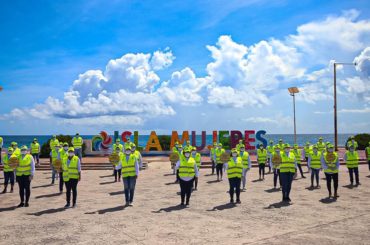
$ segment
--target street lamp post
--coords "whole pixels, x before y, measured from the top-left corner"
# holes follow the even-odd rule
[[[299,93],[299,89],[296,87],[292,87],[288,88],[288,90],[290,94],[293,98],[293,106],[294,122],[294,144],[298,143],[297,142],[296,135],[296,124],[295,107],[295,94],[298,93]]]
[[[334,62],[333,66],[334,70],[334,137],[335,151],[338,151],[338,138],[337,121],[337,90],[336,73],[336,69],[337,65],[356,65],[356,63],[346,63]]]

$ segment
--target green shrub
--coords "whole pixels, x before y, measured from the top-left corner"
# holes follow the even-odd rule
[[[50,140],[52,139],[50,139],[45,143],[43,144],[41,148],[40,157],[44,158],[48,158],[50,155]],[[67,135],[57,135],[57,138],[59,142],[68,143],[70,147],[71,145],[72,147],[72,138],[74,137]],[[86,146],[84,142],[83,144],[82,148],[82,152],[83,156],[85,156],[85,152]]]
[[[361,150],[365,150],[366,147],[369,146],[370,138],[370,134],[362,133],[364,134],[359,134],[355,135],[355,141],[357,141],[358,145],[358,149]],[[349,140],[350,142],[350,138],[348,138],[346,142],[346,150],[347,148],[347,144]]]

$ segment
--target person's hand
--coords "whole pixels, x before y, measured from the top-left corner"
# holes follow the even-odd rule
[[[79,177],[78,181],[81,181],[81,175],[79,175]]]
[[[29,181],[32,181],[33,180],[33,176],[31,174],[29,177]]]
[[[138,175],[136,175],[136,180],[138,177]]]

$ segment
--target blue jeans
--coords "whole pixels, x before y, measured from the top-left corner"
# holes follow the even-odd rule
[[[316,185],[319,186],[319,177],[320,169],[317,169],[311,168],[311,186],[313,186],[314,180],[314,176],[316,180]]]
[[[82,148],[77,148],[79,149],[75,149],[75,155],[79,157],[78,158],[80,159],[81,162],[82,156]]]
[[[129,176],[131,177],[124,177],[123,180],[124,190],[126,204],[127,203],[133,202],[134,193],[136,184],[136,178],[138,177],[134,176],[135,177]]]

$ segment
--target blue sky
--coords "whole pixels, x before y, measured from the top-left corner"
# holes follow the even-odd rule
[[[31,4],[27,1],[0,1],[0,85],[5,88],[0,94],[0,134],[30,134],[75,133],[95,134],[101,130],[121,130],[128,129],[144,131],[156,130],[165,132],[170,130],[265,129],[270,133],[292,133],[292,101],[285,88],[297,85],[302,91],[297,97],[297,115],[298,133],[329,133],[333,131],[332,100],[332,71],[331,60],[351,62],[357,57],[362,66],[340,68],[338,72],[339,130],[344,133],[369,132],[370,112],[369,60],[370,48],[370,4],[366,1],[271,1],[261,0],[241,1],[235,0],[179,1],[38,1]]]

